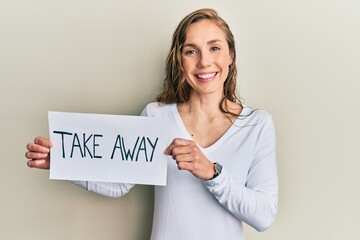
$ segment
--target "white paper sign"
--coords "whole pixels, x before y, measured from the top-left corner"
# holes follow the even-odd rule
[[[164,153],[165,148],[169,145],[172,140],[169,134],[172,127],[168,120],[159,118],[134,116],[128,116],[97,114],[71,113],[59,112],[48,112],[49,123],[50,139],[53,143],[51,150],[51,158],[50,179],[75,180],[133,183],[138,184],[161,185],[166,185],[167,165],[168,158]]]

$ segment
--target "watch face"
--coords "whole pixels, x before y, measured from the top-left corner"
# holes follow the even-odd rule
[[[216,168],[218,173],[220,174],[222,170],[222,165],[218,163],[216,163],[215,166]]]

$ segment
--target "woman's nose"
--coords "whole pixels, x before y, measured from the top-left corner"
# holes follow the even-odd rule
[[[209,53],[207,53],[201,52],[203,53],[199,54],[197,65],[198,68],[205,68],[210,66],[211,64],[211,58]]]

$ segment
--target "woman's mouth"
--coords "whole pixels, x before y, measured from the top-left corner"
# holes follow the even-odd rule
[[[202,82],[207,82],[213,80],[214,78],[217,74],[217,72],[213,72],[211,73],[206,73],[200,74],[196,74],[196,77]]]

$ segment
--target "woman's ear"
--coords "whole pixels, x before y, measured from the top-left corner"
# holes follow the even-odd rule
[[[234,53],[231,49],[229,52],[229,66],[233,64],[234,60]]]

